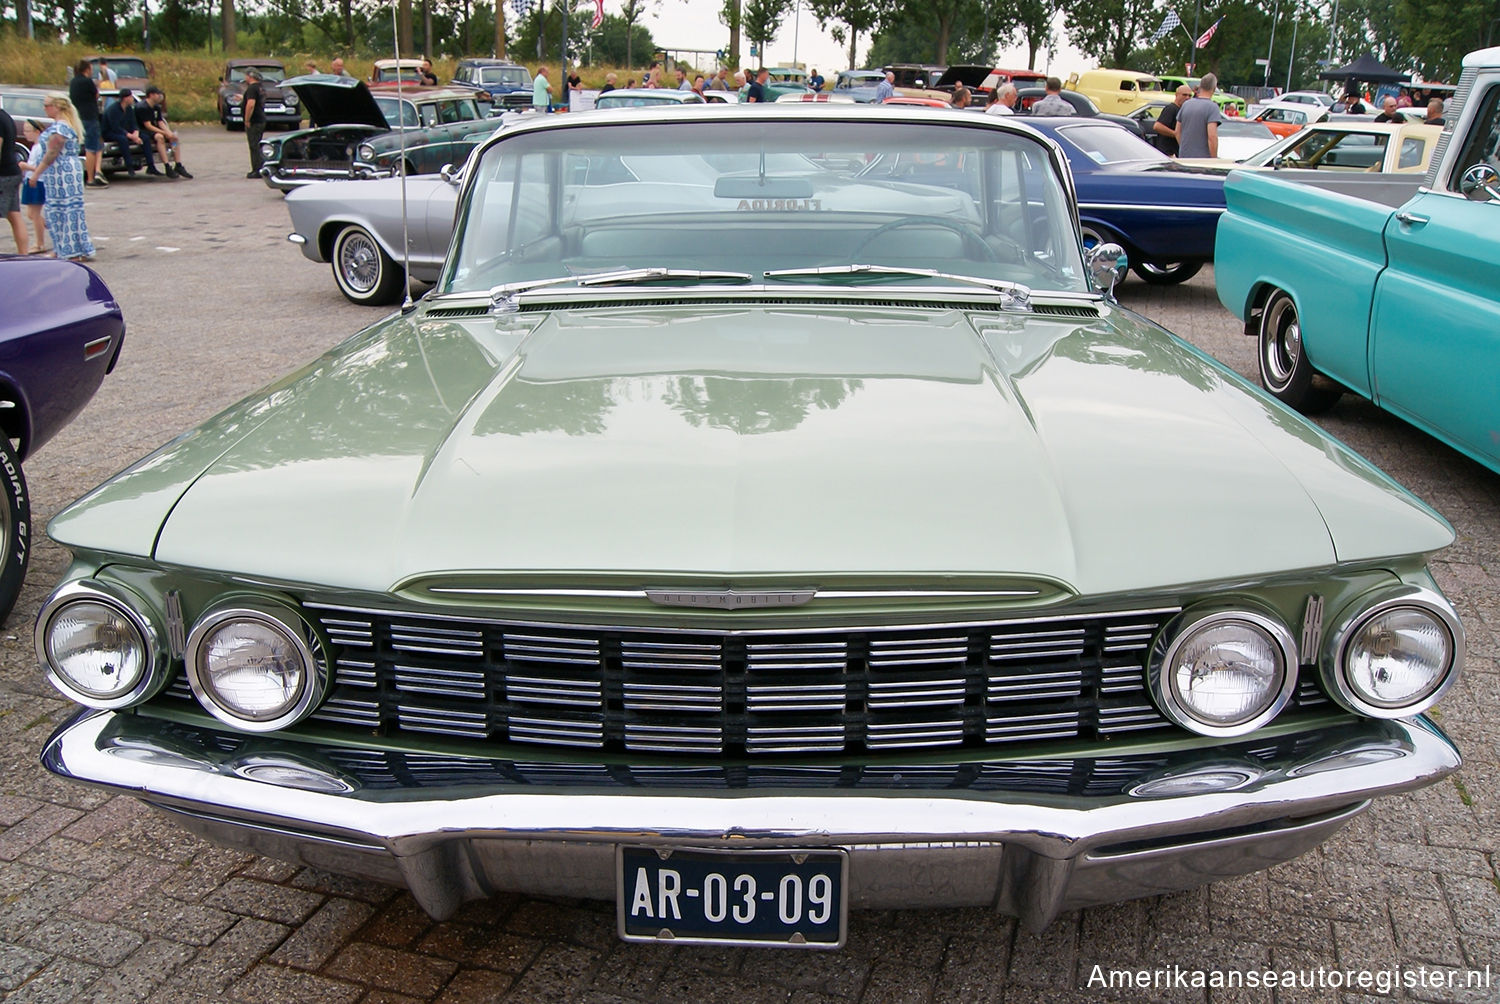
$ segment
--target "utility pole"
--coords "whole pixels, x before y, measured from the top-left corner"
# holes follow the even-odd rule
[[[562,0],[561,45],[560,78],[562,83],[564,100],[567,101],[567,79],[569,67],[568,58],[568,10],[571,0]]]
[[[1290,54],[1288,60],[1288,67],[1285,90],[1290,92],[1292,85],[1292,78],[1295,59],[1295,53],[1297,33],[1300,19],[1296,16],[1296,12],[1294,7],[1294,28]]]
[[[1271,70],[1271,63],[1274,47],[1274,43],[1277,24],[1279,17],[1279,4],[1280,0],[1277,0],[1273,12],[1273,21],[1268,48],[1268,53],[1266,58],[1265,71],[1263,82],[1263,86],[1269,86],[1269,78]]]
[[[1201,8],[1201,0],[1196,0],[1194,14],[1193,43],[1190,55],[1190,61],[1186,69],[1189,75],[1196,73],[1196,62],[1197,40],[1200,36],[1199,29],[1199,23]]]

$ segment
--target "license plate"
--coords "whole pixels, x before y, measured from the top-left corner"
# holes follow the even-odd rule
[[[843,850],[795,851],[732,851],[622,847],[617,854],[617,909],[619,934],[623,940],[699,944],[731,944],[817,948],[841,948],[845,939],[847,915],[846,895],[848,856]]]

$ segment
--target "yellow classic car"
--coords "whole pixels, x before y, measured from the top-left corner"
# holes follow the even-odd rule
[[[1160,79],[1150,74],[1128,70],[1096,69],[1070,75],[1065,86],[1090,97],[1103,112],[1125,115],[1137,109],[1154,97],[1160,97],[1164,92],[1164,85]]]

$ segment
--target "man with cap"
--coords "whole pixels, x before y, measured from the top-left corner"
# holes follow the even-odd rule
[[[246,70],[245,74],[248,84],[244,93],[242,104],[245,129],[249,150],[251,170],[247,173],[246,178],[260,178],[263,161],[260,146],[266,123],[262,83],[263,75],[258,69],[251,67]]]

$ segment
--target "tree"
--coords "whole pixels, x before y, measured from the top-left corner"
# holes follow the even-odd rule
[[[791,11],[794,0],[745,0],[741,13],[745,35],[754,44],[758,46],[758,65],[763,65],[767,45],[774,40],[781,23]]]
[[[237,47],[236,40],[236,14],[234,0],[222,0],[220,13],[221,29],[221,35],[224,53],[233,53]]]
[[[1153,31],[1160,22],[1162,14],[1153,4],[1153,0],[1076,0],[1067,7],[1065,23],[1068,36],[1077,47],[1094,60],[1109,67],[1124,67],[1131,52],[1147,32]],[[1202,19],[1203,24],[1213,24],[1213,19],[1205,9]]]
[[[720,15],[721,21],[729,30],[730,36],[728,65],[734,69],[738,69],[741,64],[740,38],[742,27],[742,13],[741,0],[723,0]]]
[[[1442,4],[1429,0],[1396,0],[1395,6],[1398,26],[1408,46],[1412,62],[1425,79],[1456,83],[1463,55],[1470,51],[1500,43],[1500,0],[1444,0]]]
[[[895,0],[809,0],[809,6],[823,28],[829,31],[836,42],[843,43],[847,40],[849,47],[849,67],[853,68],[859,65],[857,57],[857,44],[860,34],[872,34],[895,9]]]
[[[625,39],[626,45],[624,66],[629,67],[634,67],[633,54],[633,44],[636,27],[641,17],[651,7],[656,5],[659,0],[623,0],[621,19],[625,26]]]
[[[957,64],[987,61],[993,57],[996,38],[1010,33],[1010,21],[1000,21],[1000,5],[964,3],[960,0],[942,0],[936,4],[917,0],[900,0],[884,20],[873,40],[867,60],[870,65],[879,66],[902,62]]]
[[[1017,0],[1010,7],[1016,22],[1013,34],[1028,49],[1027,69],[1035,70],[1038,52],[1054,43],[1052,20],[1055,8],[1044,0]]]
[[[634,67],[632,52],[650,53],[657,51],[657,47],[649,30],[642,25],[628,25],[623,17],[606,13],[600,28],[594,38],[593,47],[595,59],[602,64],[629,67]]]

